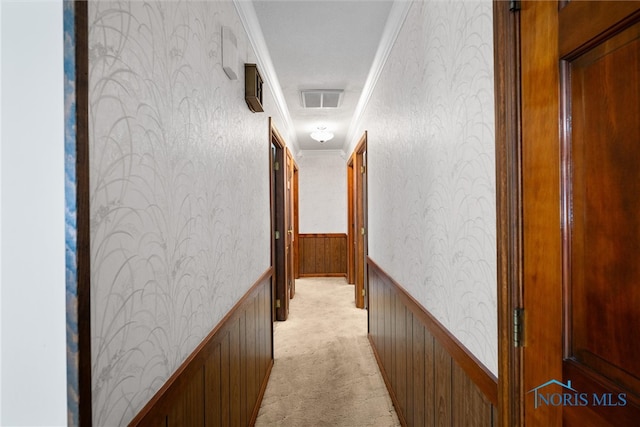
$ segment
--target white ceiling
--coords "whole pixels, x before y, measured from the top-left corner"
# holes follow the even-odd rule
[[[267,85],[271,85],[276,100],[294,141],[287,141],[297,153],[301,150],[347,150],[359,113],[359,108],[371,87],[367,82],[384,61],[385,49],[382,45],[391,43],[389,34],[393,33],[393,40],[398,31],[385,26],[391,13],[393,22],[392,0],[336,0],[328,1],[306,0],[253,0],[252,2],[236,1],[236,6],[258,56],[258,65]],[[305,109],[302,105],[300,91],[309,89],[344,89],[342,105],[336,109]],[[308,136],[319,126],[324,126],[336,135],[333,140],[322,143],[316,142]],[[393,26],[400,28],[401,22],[395,22]]]

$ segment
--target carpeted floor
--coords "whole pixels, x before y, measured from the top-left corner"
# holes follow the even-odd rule
[[[275,362],[255,426],[350,426],[400,426],[399,422],[367,338],[367,312],[354,307],[354,287],[341,278],[307,278],[296,280],[296,297],[291,301],[289,320],[275,323],[274,338]]]

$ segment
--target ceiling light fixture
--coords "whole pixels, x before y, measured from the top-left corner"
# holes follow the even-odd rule
[[[323,143],[330,140],[334,137],[334,134],[326,130],[326,127],[318,127],[317,130],[310,134],[311,138],[321,143]]]

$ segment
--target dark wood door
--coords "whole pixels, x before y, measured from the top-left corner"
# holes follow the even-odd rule
[[[286,248],[285,252],[286,260],[286,276],[287,290],[289,298],[293,298],[295,294],[295,261],[293,244],[294,242],[294,196],[293,192],[294,188],[293,182],[294,166],[294,160],[288,148],[286,151],[286,168],[285,208],[286,212],[285,219],[285,227],[287,232],[285,238],[285,242]]]
[[[355,169],[354,173],[355,189],[354,193],[355,233],[355,302],[357,308],[365,308],[365,295],[367,245],[366,214],[366,162],[367,140],[367,135],[366,131],[355,149]]]
[[[350,284],[355,284],[355,267],[356,263],[355,256],[355,235],[355,221],[354,196],[355,192],[354,185],[354,173],[355,153],[351,155],[351,156],[347,165],[347,216],[348,227],[347,236],[348,241],[347,248],[347,282]]]
[[[288,215],[287,211],[286,170],[286,147],[284,141],[270,120],[270,124],[271,202],[272,224],[272,262],[274,270],[274,296],[273,300],[275,319],[282,321],[286,320],[289,312],[288,272],[287,251],[287,219]]]
[[[636,331],[640,321],[640,2],[547,2],[532,1],[523,3],[521,15],[522,35],[522,92],[524,271],[525,345],[523,355],[523,376],[524,420],[527,425],[604,426],[636,426],[640,421],[640,344]]]
[[[299,169],[294,160],[293,167],[293,226],[293,241],[294,261],[293,259],[294,267],[294,295],[295,293],[295,279],[300,278],[299,265],[300,267],[299,256],[299,186]]]

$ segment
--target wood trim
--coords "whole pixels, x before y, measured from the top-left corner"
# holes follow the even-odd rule
[[[379,367],[388,392],[393,404],[396,409],[396,413],[400,422],[401,426],[407,426],[408,424],[405,418],[405,414],[401,411],[398,410],[400,403],[393,387],[389,376],[386,371],[384,367],[384,362],[377,349],[376,344],[371,335],[369,334],[367,337],[369,341],[375,358]]]
[[[568,25],[563,25],[562,19],[558,28],[559,48],[559,58],[576,57],[586,46],[593,46],[600,43],[638,19],[640,12],[637,1],[620,1],[612,8],[609,2],[591,1],[571,1],[566,4],[563,13],[567,13],[571,9],[570,15],[574,20]],[[589,44],[583,46],[582,41],[590,38]],[[613,27],[609,28],[609,22],[618,22]],[[583,32],[574,32],[573,28],[581,28]],[[588,36],[583,33],[587,32]]]
[[[305,273],[300,275],[301,278],[318,277],[345,277],[346,279],[346,274],[342,273]]]
[[[354,206],[354,155],[351,155],[347,164],[347,225],[348,229],[347,236],[347,283],[351,284],[355,284],[355,256],[354,241],[355,229]]]
[[[219,425],[221,420],[213,420],[214,416],[228,421],[250,423],[255,421],[273,363],[272,298],[271,282],[273,270],[270,266],[242,298],[234,306],[187,358],[129,424],[129,426],[149,426],[161,424],[167,427],[185,425],[185,420],[189,420],[189,425]]]
[[[359,308],[365,308],[365,298],[364,294],[366,283],[366,272],[367,240],[366,231],[362,234],[361,230],[366,230],[367,210],[366,201],[366,171],[362,172],[363,168],[366,168],[364,154],[367,150],[367,141],[368,135],[366,130],[354,150],[354,191],[355,239],[355,305]]]
[[[293,165],[294,169],[293,174],[293,197],[294,233],[294,279],[300,277],[299,268],[299,197],[299,168],[297,164],[293,158]]]
[[[294,231],[295,233],[294,206],[294,176],[295,162],[292,154],[288,147],[286,148],[285,175],[285,229],[286,233],[284,237],[286,249],[285,251],[286,257],[286,285],[285,292],[288,292],[288,298],[293,299],[295,295],[296,257],[294,245],[295,241]]]
[[[522,307],[523,248],[522,235],[522,160],[520,77],[520,12],[511,12],[509,2],[493,0],[495,93],[496,178],[497,232],[498,316],[498,401],[499,424],[504,427],[522,424],[523,414],[522,398],[524,394],[522,388],[521,349],[513,346],[513,329],[512,312],[517,307]]]
[[[345,277],[347,273],[346,267],[347,263],[347,235],[343,233],[299,233],[299,243],[300,247],[298,260],[300,277]]]
[[[380,317],[388,316],[390,312],[406,310],[411,316],[413,320],[417,320],[423,325],[425,329],[448,354],[453,362],[460,367],[488,401],[494,406],[498,406],[498,389],[497,378],[436,319],[380,267],[372,259],[367,259],[370,275],[370,281],[382,282],[370,286],[371,292],[370,297],[374,298],[381,293],[380,289],[371,289],[371,286],[382,286],[386,288],[385,292],[392,292],[393,298],[402,306],[394,308],[385,307],[381,309],[378,303],[372,302],[370,307],[371,329],[370,335],[374,337],[374,346],[378,346],[375,337],[379,332],[376,327]],[[396,329],[398,322],[396,313]],[[391,337],[392,341],[397,337]],[[387,318],[382,320],[386,322]]]
[[[274,230],[276,229],[276,204],[275,181],[275,175],[273,162],[272,143],[273,143],[272,139],[274,126],[272,117],[268,117],[268,131],[267,138],[269,145],[268,167],[269,173],[269,187],[270,209],[270,263],[274,270],[274,276],[272,282],[272,293],[275,301],[276,282],[275,284],[276,256],[276,242],[274,234]],[[275,313],[275,307],[272,311],[272,320],[275,321],[276,311]]]
[[[366,152],[367,137],[367,133],[365,130],[365,132],[354,149],[353,152],[355,154],[362,154],[365,150]]]
[[[346,238],[346,233],[301,233],[298,235],[302,238]]]
[[[270,377],[270,376],[274,363],[273,359],[267,366],[265,373],[259,390],[258,397],[256,404],[252,412],[250,420],[249,425],[253,426],[257,419],[261,405]]]
[[[522,306],[525,310],[524,341],[522,364],[522,388],[529,391],[552,378],[562,378],[563,372],[562,351],[563,344],[562,329],[562,255],[560,137],[560,65],[558,61],[558,2],[525,1],[520,17],[521,61],[522,156],[523,226],[523,281],[525,289]],[[522,394],[523,414],[522,422],[531,425],[562,425],[563,407],[550,405],[536,408],[533,400]]]
[[[88,6],[86,1],[74,1],[74,12],[76,47],[75,51],[76,71],[76,200],[77,238],[76,242],[77,272],[78,366],[78,407],[79,425],[92,425],[92,381],[91,374],[92,366],[91,343],[91,262],[90,239],[90,198],[89,143],[89,85]]]
[[[270,116],[269,121],[269,148],[273,142],[276,147],[276,160],[279,164],[279,168],[276,172],[271,162],[269,167],[271,180],[271,199],[272,227],[271,231],[273,275],[274,279],[275,296],[273,300],[275,319],[282,321],[286,320],[289,312],[289,293],[287,287],[286,233],[286,175],[286,152],[287,148],[283,138],[275,126]],[[276,240],[275,235],[276,230],[280,232],[280,238]],[[280,300],[280,308],[275,308],[276,300]]]

